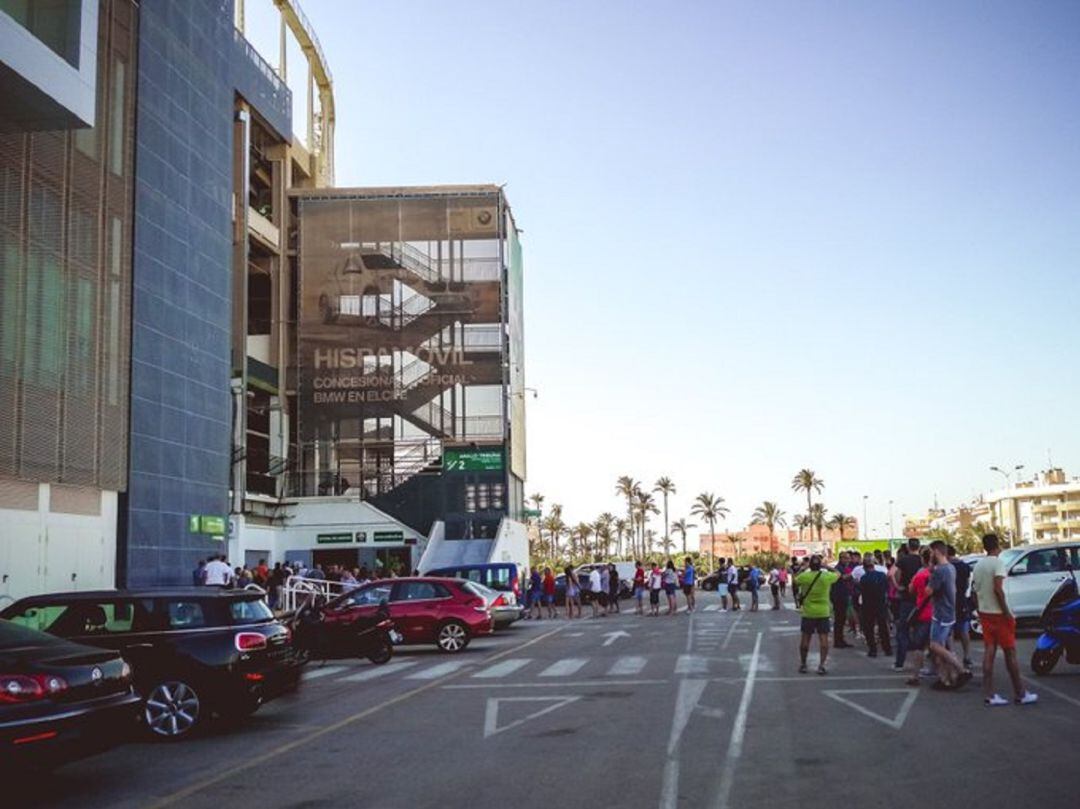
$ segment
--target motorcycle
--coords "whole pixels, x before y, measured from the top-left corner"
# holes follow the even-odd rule
[[[401,639],[390,617],[388,605],[384,600],[373,616],[346,623],[333,623],[324,621],[323,607],[313,597],[297,610],[291,624],[297,654],[305,664],[314,658],[319,660],[365,657],[375,664],[381,665],[390,661],[393,655],[393,645]]]
[[[1080,595],[1076,578],[1070,565],[1068,576],[1059,586],[1042,613],[1041,622],[1044,630],[1038,639],[1031,660],[1031,668],[1036,675],[1045,675],[1051,672],[1064,653],[1068,663],[1080,665]]]

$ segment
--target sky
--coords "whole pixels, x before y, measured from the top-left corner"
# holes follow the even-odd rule
[[[613,489],[620,474],[650,483],[665,474],[677,483],[670,518],[687,517],[693,496],[708,490],[726,498],[732,529],[744,526],[761,500],[776,500],[791,516],[806,500],[789,489],[795,471],[810,466],[824,479],[826,508],[862,518],[865,495],[871,535],[887,536],[890,499],[897,534],[904,515],[959,503],[1002,483],[988,466],[1080,469],[1080,359],[1080,271],[1080,4],[1064,2],[486,2],[302,0],[334,74],[337,111],[337,186],[502,182],[524,235],[527,384],[538,392],[528,403],[528,490],[562,505],[567,523],[625,510]]]

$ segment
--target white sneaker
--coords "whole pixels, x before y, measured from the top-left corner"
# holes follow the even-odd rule
[[[989,707],[997,707],[1004,706],[1009,704],[1007,700],[998,694],[994,694],[992,697],[984,699],[984,704]]]
[[[1014,701],[1018,705],[1027,705],[1036,703],[1038,700],[1038,695],[1029,691],[1025,691],[1022,697]]]

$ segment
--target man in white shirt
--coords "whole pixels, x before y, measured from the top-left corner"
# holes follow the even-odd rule
[[[210,585],[227,586],[233,578],[233,572],[225,560],[225,556],[220,556],[208,562],[205,569],[205,584]]]
[[[731,559],[728,567],[726,573],[727,590],[732,602],[732,610],[737,611],[741,609],[738,594],[738,569],[733,558]]]
[[[598,617],[600,613],[600,595],[602,591],[602,582],[600,573],[598,568],[594,566],[588,575],[589,583],[589,588],[591,595],[590,599],[593,613],[593,617]]]

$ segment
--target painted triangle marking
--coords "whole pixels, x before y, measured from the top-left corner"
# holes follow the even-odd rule
[[[920,693],[919,689],[907,688],[903,689],[893,688],[881,689],[825,689],[822,693],[834,700],[854,709],[868,717],[878,721],[896,730],[900,730],[904,724],[912,706]],[[876,712],[850,699],[845,695],[859,695],[862,694],[903,694],[904,698],[895,716],[891,718]]]
[[[484,738],[488,738],[499,733],[516,727],[581,699],[581,695],[570,695],[566,696],[528,696],[522,697],[488,698],[486,708],[484,726]],[[550,703],[544,707],[525,716],[501,726],[497,723],[501,703]]]

